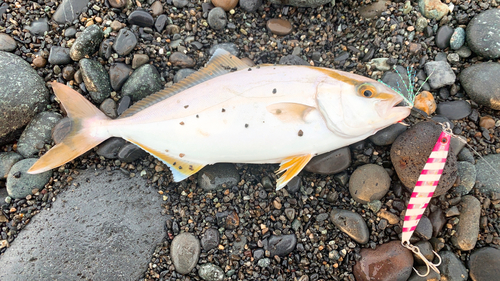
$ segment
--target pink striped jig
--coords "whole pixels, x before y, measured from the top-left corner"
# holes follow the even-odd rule
[[[435,264],[425,258],[418,248],[410,243],[410,239],[420,220],[428,204],[434,193],[435,189],[438,184],[445,165],[448,154],[452,133],[447,123],[443,125],[443,131],[440,135],[421,173],[412,194],[407,208],[403,225],[402,236],[402,245],[410,250],[422,259],[427,264],[427,270],[426,274],[422,275],[414,268],[415,272],[420,276],[423,277],[428,275],[431,269],[439,273],[437,266],[441,263],[441,259],[437,253],[433,251],[435,255],[439,258],[439,262]]]

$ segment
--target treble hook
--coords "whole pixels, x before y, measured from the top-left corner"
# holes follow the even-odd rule
[[[406,241],[404,241],[403,243],[402,241],[402,246],[408,249],[418,256],[426,265],[427,267],[427,272],[424,274],[420,274],[413,266],[413,269],[416,273],[418,276],[423,277],[427,276],[430,272],[430,268],[439,274],[441,273],[437,267],[441,264],[442,260],[438,253],[433,250],[434,255],[438,257],[439,261],[439,262],[435,264],[430,261],[423,255],[418,247],[413,245]]]

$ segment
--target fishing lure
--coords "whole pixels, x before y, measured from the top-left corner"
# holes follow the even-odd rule
[[[422,259],[427,264],[427,272],[422,275],[414,268],[413,269],[419,276],[423,277],[428,275],[431,269],[439,273],[438,267],[441,262],[441,257],[434,251],[433,251],[440,261],[436,264],[427,260],[421,252],[419,248],[410,243],[410,239],[418,224],[438,184],[444,168],[448,154],[452,133],[448,123],[442,124],[443,129],[419,177],[410,199],[406,212],[403,225],[402,236],[402,245],[406,248],[410,250]]]

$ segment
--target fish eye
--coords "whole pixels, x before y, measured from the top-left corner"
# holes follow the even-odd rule
[[[362,96],[367,98],[371,98],[375,96],[376,95],[376,91],[375,87],[369,84],[363,84],[358,87],[358,94]]]

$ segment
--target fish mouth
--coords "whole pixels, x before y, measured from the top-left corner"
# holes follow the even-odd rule
[[[404,105],[403,101],[405,100],[400,96],[395,94],[394,98],[387,100],[381,102],[377,108],[377,111],[380,117],[389,120],[393,123],[400,121],[406,118],[410,114],[411,110],[411,106]]]

